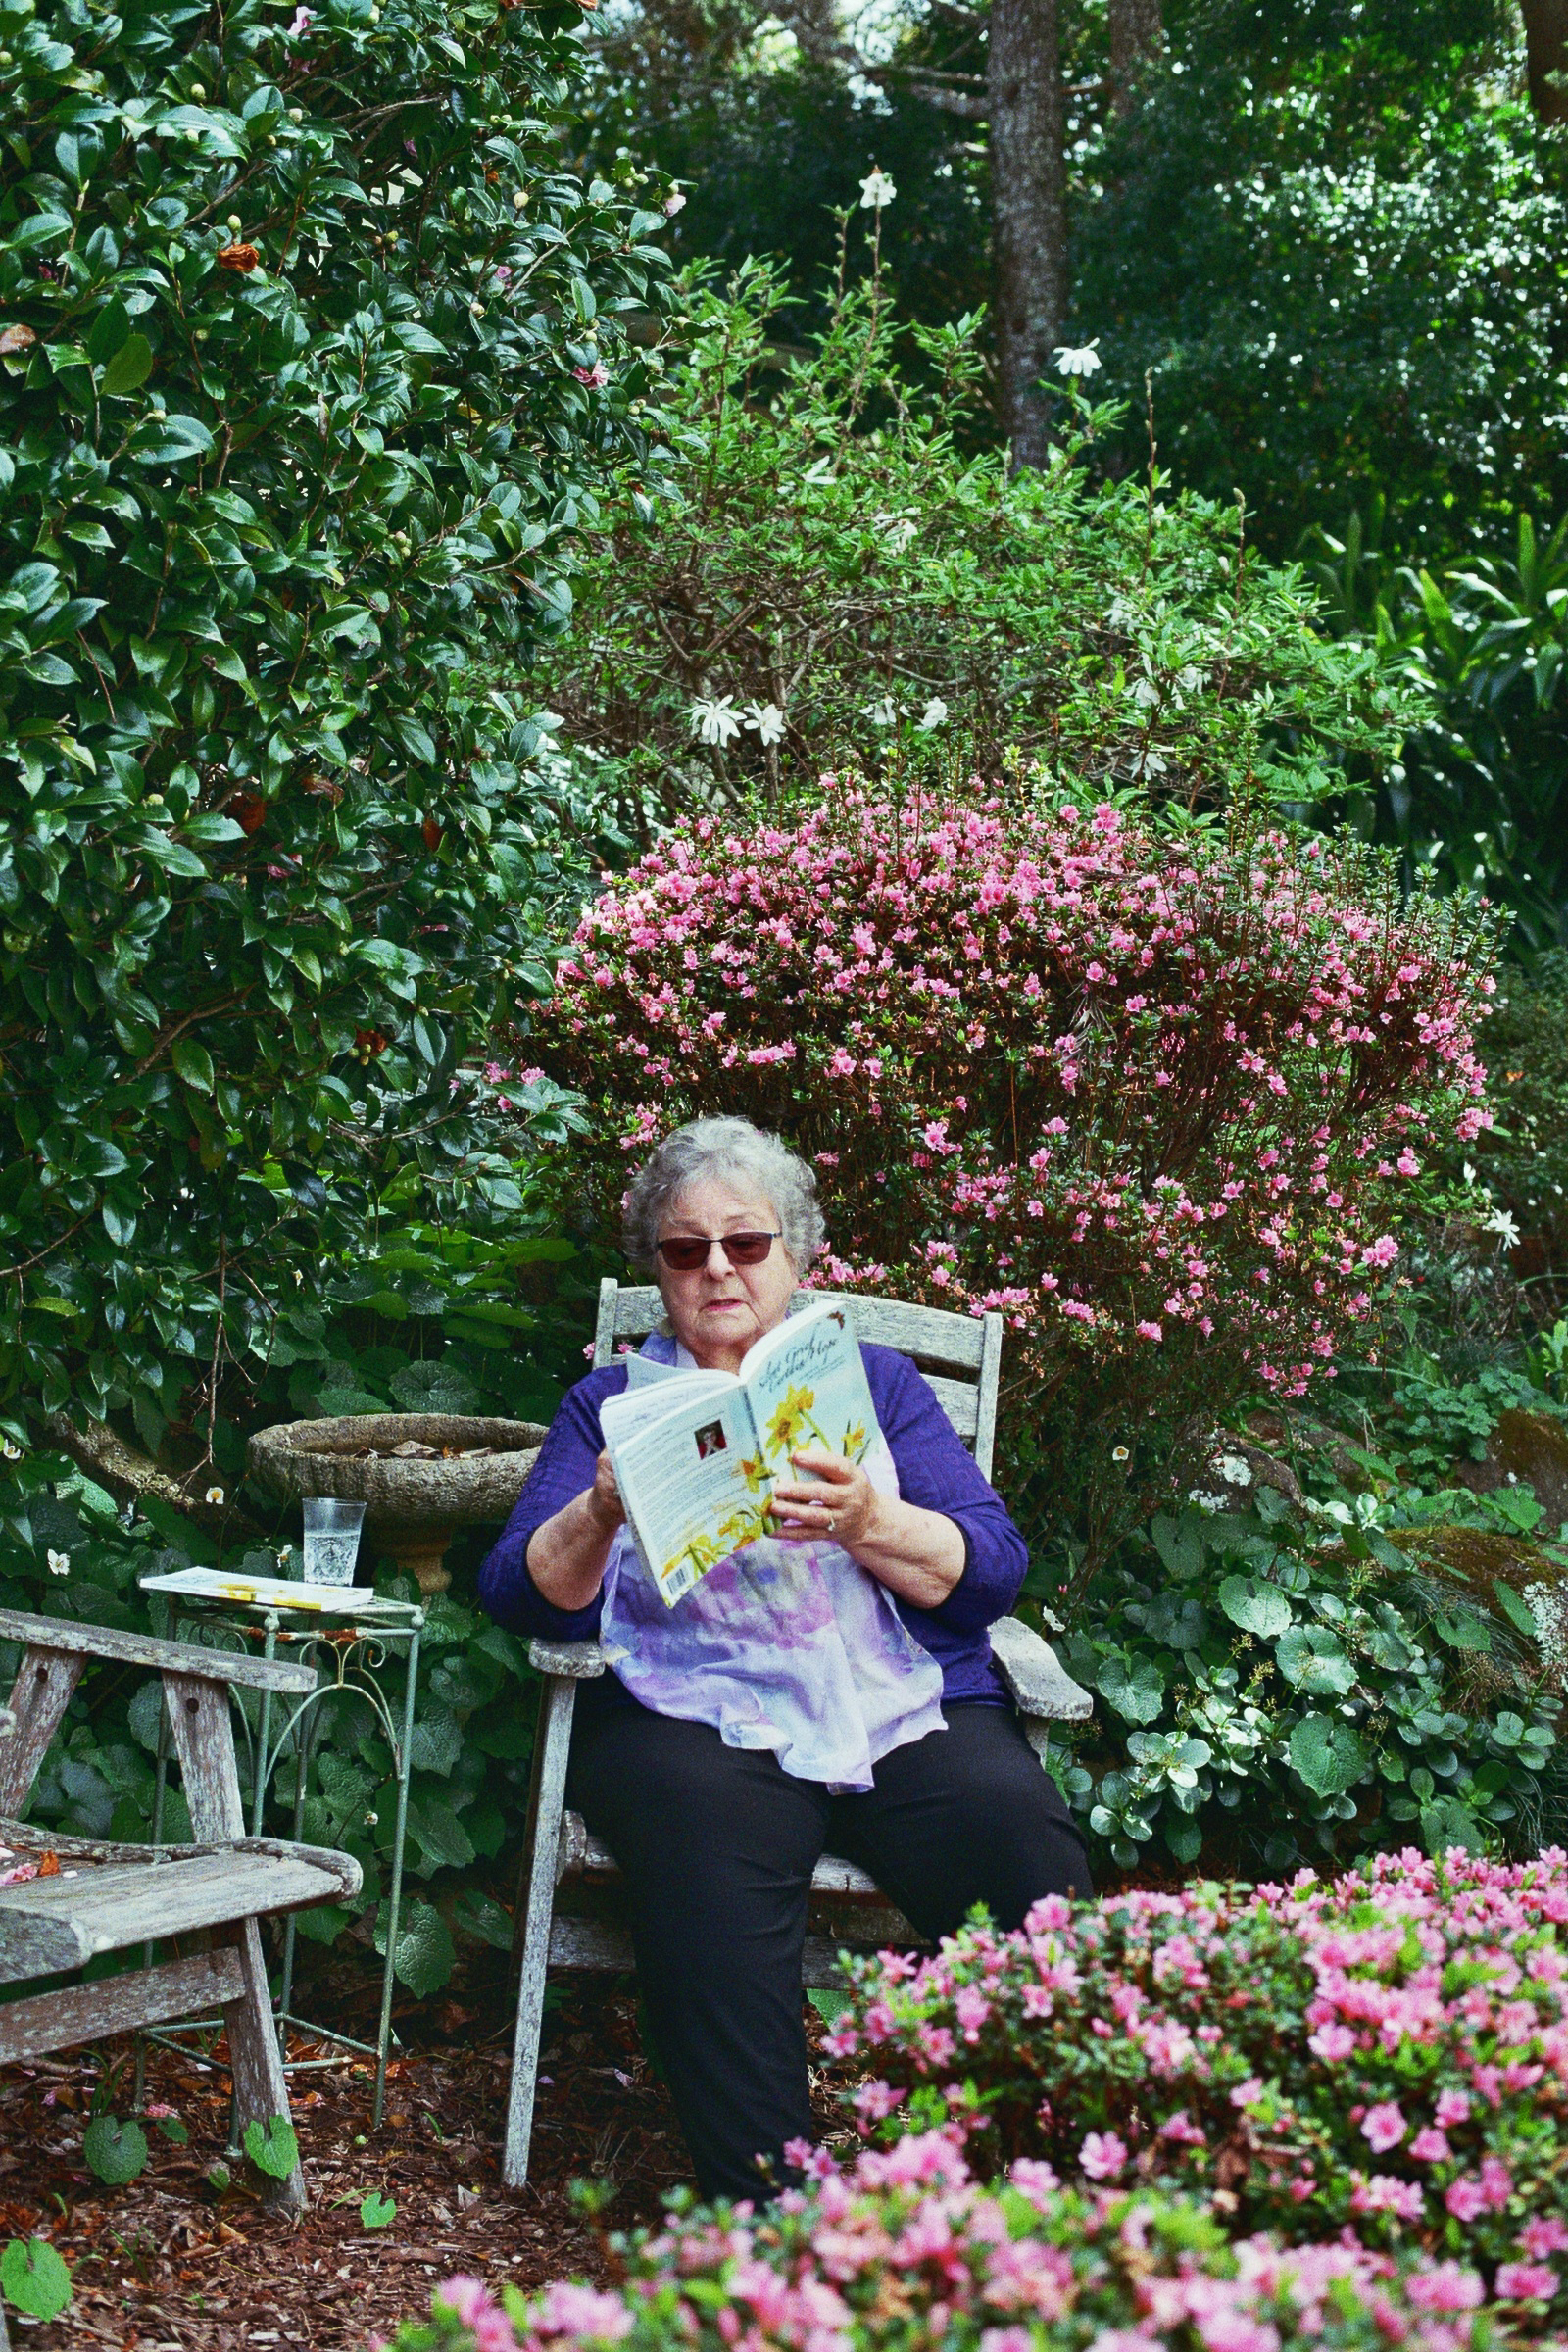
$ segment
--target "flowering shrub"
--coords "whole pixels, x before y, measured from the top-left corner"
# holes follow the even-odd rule
[[[1454,2261],[1403,2270],[1351,2244],[1281,2252],[1262,2238],[1229,2248],[1215,2220],[1194,2205],[1141,2193],[1061,2189],[1049,2166],[1025,2161],[995,2189],[973,2183],[952,2135],[931,2132],[824,2175],[808,2193],[789,2192],[760,2218],[746,2208],[673,2219],[664,2231],[616,2242],[624,2273],[612,2290],[558,2281],[531,2299],[506,2286],[498,2303],[474,2278],[452,2278],[432,2296],[432,2324],[404,2326],[393,2352],[564,2352],[621,2343],[633,2352],[667,2346],[801,2352],[907,2352],[938,2344],[947,2352],[1283,2352],[1309,2344],[1325,2352],[1370,2352],[1396,2342],[1414,2352],[1476,2352],[1496,2340],[1481,2304],[1481,2279]]]
[[[1221,2194],[1239,2230],[1265,2227],[1306,2241],[1347,2226],[1369,2244],[1422,2248],[1489,2266],[1497,2298],[1519,2306],[1526,2325],[1568,2303],[1568,1854],[1550,1848],[1533,1865],[1503,1868],[1452,1850],[1441,1864],[1406,1851],[1329,1884],[1305,1873],[1290,1886],[1227,1890],[1213,1884],[1080,1906],[1050,1898],[1010,1936],[971,1927],[925,1961],[891,1954],[853,1963],[854,1995],[832,2046],[874,2062],[885,2079],[862,2085],[856,2102],[866,2121],[892,2113],[904,2090],[935,2085],[938,2106],[982,2104],[1006,2143],[1098,2183],[1178,2185]]]
[[[1083,1505],[1092,1536],[1128,1523],[1180,1472],[1195,1443],[1242,1393],[1300,1394],[1370,1304],[1370,1286],[1397,1253],[1388,1223],[1432,1145],[1484,1124],[1471,1027],[1490,983],[1486,924],[1453,903],[1401,902],[1390,869],[1357,846],[1157,830],[1111,804],[1004,807],[995,800],[902,809],[826,779],[826,800],[794,822],[740,832],[703,817],[644,858],[588,911],[526,1049],[553,1076],[584,1089],[606,1132],[597,1173],[607,1215],[623,1182],[619,1158],[698,1111],[739,1111],[782,1130],[819,1165],[837,1250],[824,1275],[1010,1320],[1013,1391],[1027,1399],[1030,1446],[1064,1516]]]

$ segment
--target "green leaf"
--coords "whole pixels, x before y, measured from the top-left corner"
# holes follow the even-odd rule
[[[1201,1528],[1192,1514],[1184,1513],[1179,1520],[1163,1514],[1156,1515],[1150,1523],[1150,1536],[1166,1569],[1179,1582],[1188,1582],[1200,1573],[1202,1565],[1203,1545]]]
[[[1541,1637],[1539,1624],[1534,1611],[1525,1600],[1499,1578],[1493,1581],[1493,1591],[1500,1612],[1516,1630],[1538,1643]]]
[[[137,2178],[148,2161],[147,2137],[140,2125],[131,2118],[121,2124],[112,2114],[97,2116],[88,2126],[83,2140],[83,2153],[89,2167],[98,2178],[110,2185],[122,2185]]]
[[[459,1366],[436,1362],[411,1364],[391,1378],[390,1387],[393,1398],[405,1411],[435,1414],[471,1415],[479,1411],[482,1399],[477,1386]]]
[[[1334,1796],[1349,1788],[1362,1775],[1369,1761],[1368,1751],[1352,1727],[1342,1719],[1313,1715],[1303,1718],[1292,1731],[1289,1752],[1291,1764],[1307,1787],[1320,1796]]]
[[[152,369],[153,358],[152,346],[144,335],[137,333],[130,335],[105,366],[100,379],[99,390],[104,397],[121,397],[136,389],[146,380]]]
[[[0,2258],[0,2292],[19,2311],[35,2320],[47,2322],[59,2316],[71,2303],[73,2293],[72,2275],[66,2262],[46,2239],[34,2237],[27,2240],[11,2239]]]
[[[1231,1575],[1220,1583],[1216,1596],[1226,1615],[1242,1630],[1261,1640],[1274,1640],[1292,1628],[1293,1615],[1288,1599],[1278,1587],[1258,1578]]]
[[[1486,1851],[1486,1837],[1474,1814],[1456,1796],[1440,1795],[1422,1807],[1420,1817],[1422,1838],[1429,1855],[1439,1856],[1449,1847],[1457,1845],[1472,1853],[1480,1854]]]
[[[395,2219],[398,2208],[395,2199],[383,2198],[379,2191],[372,2189],[366,2194],[359,2208],[361,2223],[368,2230],[379,2230],[389,2228]]]
[[[1164,1680],[1151,1659],[1138,1655],[1130,1658],[1114,1656],[1102,1663],[1096,1679],[1101,1693],[1125,1721],[1141,1725],[1153,1721],[1161,1712],[1164,1700]]]
[[[396,1978],[419,1998],[427,1997],[447,1984],[456,1964],[456,1949],[445,1922],[431,1904],[416,1900],[405,1908],[400,1919],[394,1965]],[[385,1954],[385,1925],[378,1920],[375,1948]]]
[[[156,2131],[171,2144],[183,2147],[189,2142],[189,2131],[184,2122],[174,2115],[156,2119]]]
[[[205,1093],[212,1094],[215,1082],[214,1065],[210,1054],[205,1048],[188,1038],[175,1041],[171,1051],[171,1058],[177,1073],[186,1083]]]
[[[460,1935],[497,1949],[510,1951],[513,1939],[514,1925],[512,1917],[499,1903],[476,1887],[468,1886],[462,1888],[450,1907],[450,1922]]]
[[[1292,1685],[1313,1695],[1345,1695],[1355,1686],[1356,1669],[1334,1635],[1323,1627],[1293,1627],[1277,1643],[1275,1657],[1280,1671]]]
[[[246,2154],[258,2169],[272,2180],[287,2180],[299,2164],[297,2135],[291,2122],[283,2115],[274,2115],[265,2129],[259,2119],[252,2119],[245,2129],[242,2140]]]

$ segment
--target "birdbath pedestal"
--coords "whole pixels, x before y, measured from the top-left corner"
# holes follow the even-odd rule
[[[259,1485],[279,1500],[294,1502],[316,1495],[366,1502],[365,1536],[371,1548],[414,1576],[425,1599],[449,1588],[444,1554],[460,1527],[508,1518],[547,1433],[540,1425],[478,1417],[432,1414],[384,1414],[298,1421],[266,1429],[250,1440],[249,1466]]]

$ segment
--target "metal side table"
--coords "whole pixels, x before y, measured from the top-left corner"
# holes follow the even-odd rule
[[[318,1668],[318,1688],[295,1704],[280,1704],[275,1735],[272,1693],[260,1692],[254,1724],[242,1708],[239,1715],[252,1769],[252,1836],[262,1836],[268,1794],[281,1757],[292,1749],[296,1760],[293,1836],[301,1838],[308,1779],[322,1700],[347,1693],[371,1706],[392,1750],[397,1794],[388,1890],[383,1902],[387,1933],[376,2043],[368,2044],[292,2012],[297,1925],[291,1915],[285,1923],[280,1987],[276,2010],[280,2056],[291,2071],[330,2065],[332,2060],[288,2057],[289,2030],[377,2059],[371,2129],[380,2129],[384,2109],[407,1825],[415,1705],[424,1609],[419,1603],[387,1598],[353,1588],[311,1587],[312,1600],[296,1607],[280,1601],[169,1590],[162,1580],[147,1579],[142,1588],[168,1600],[172,1618],[218,1646],[244,1647],[260,1635],[267,1659],[283,1650]],[[392,1643],[405,1646],[407,1667],[400,1728],[379,1681]],[[169,1752],[167,1721],[160,1721],[153,1839],[161,1843]]]

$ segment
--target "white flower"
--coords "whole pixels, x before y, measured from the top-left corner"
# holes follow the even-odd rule
[[[47,1563],[50,1573],[57,1576],[64,1576],[70,1573],[72,1564],[70,1554],[50,1548],[47,1553]]]
[[[942,698],[933,696],[927,703],[917,724],[921,731],[930,732],[941,726],[949,716],[949,707]]]
[[[1113,1462],[1124,1462],[1130,1458],[1130,1449],[1123,1445],[1112,1448],[1111,1457]]]
[[[1055,354],[1058,371],[1064,378],[1077,377],[1086,380],[1102,369],[1102,364],[1098,351],[1098,337],[1092,343],[1082,347],[1057,347]]]
[[[743,721],[735,714],[733,697],[698,698],[692,704],[689,715],[691,731],[707,745],[721,747],[739,735]]]
[[[1497,1234],[1510,1249],[1518,1245],[1520,1238],[1519,1230],[1511,1213],[1502,1209],[1494,1209],[1493,1213],[1483,1221],[1482,1231]]]
[[[897,725],[898,708],[892,698],[886,696],[874,704],[866,707],[866,715],[875,726],[886,728]]]
[[[762,746],[768,747],[780,741],[786,732],[786,725],[783,711],[774,703],[760,704],[754,700],[746,708],[745,724],[748,730],[758,732]]]
[[[225,1500],[225,1494],[222,1487],[215,1484],[209,1487],[205,1492],[204,1500],[207,1504],[221,1506]]]
[[[7,1437],[0,1445],[0,1457],[11,1462],[23,1458],[23,1448]]]
[[[1465,1161],[1462,1165],[1462,1177],[1466,1186],[1474,1186],[1478,1172],[1472,1163]]]
[[[874,526],[885,547],[892,554],[902,554],[918,534],[918,520],[912,515],[897,515],[889,514],[876,516]]]
[[[293,1555],[293,1545],[284,1545],[276,1552],[276,1562],[279,1575],[286,1577],[289,1572],[289,1563]]]
[[[894,201],[897,191],[895,182],[877,167],[873,167],[869,174],[860,181],[860,209],[870,209],[878,212]]]
[[[685,194],[677,189],[672,189],[663,201],[662,209],[666,217],[672,218],[684,208],[688,200]]]

